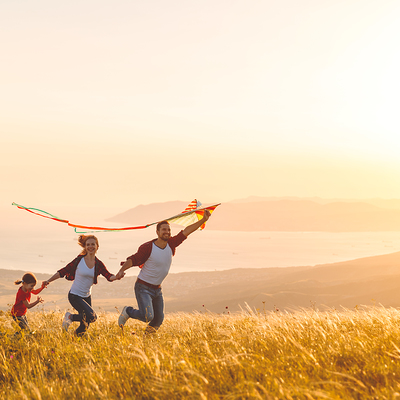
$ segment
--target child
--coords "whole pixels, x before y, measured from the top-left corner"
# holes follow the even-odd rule
[[[21,281],[15,281],[16,285],[22,284],[17,293],[15,303],[12,308],[11,314],[15,322],[17,322],[21,330],[30,330],[27,319],[25,315],[27,310],[35,306],[40,303],[43,303],[43,299],[38,296],[35,302],[30,303],[31,293],[38,294],[47,286],[45,282],[43,282],[40,288],[36,290],[34,290],[37,280],[33,273],[25,273]]]

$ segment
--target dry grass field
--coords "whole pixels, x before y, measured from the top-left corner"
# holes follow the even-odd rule
[[[245,311],[236,314],[192,313],[169,314],[160,330],[154,335],[144,335],[144,324],[130,319],[123,333],[117,325],[118,312],[100,314],[97,322],[92,324],[86,337],[78,338],[73,335],[73,324],[67,333],[62,331],[60,325],[63,315],[58,312],[28,312],[28,319],[34,332],[30,334],[14,335],[14,328],[6,312],[1,314],[0,387],[0,398],[5,399],[322,399],[391,399],[400,397],[400,312],[393,308],[370,308],[320,312],[309,308],[290,313]]]

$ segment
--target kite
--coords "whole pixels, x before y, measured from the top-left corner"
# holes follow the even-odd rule
[[[45,211],[39,209],[22,206],[13,202],[12,205],[16,206],[20,209],[25,210],[33,214],[59,222],[64,223],[74,228],[75,232],[82,234],[92,232],[101,232],[105,231],[112,232],[142,229],[144,229],[156,224],[161,221],[165,220],[185,227],[200,220],[203,216],[205,210],[209,210],[211,214],[220,203],[205,207],[198,201],[195,198],[181,213],[165,219],[144,225],[116,228],[109,228],[94,226],[89,226],[74,224],[67,220],[60,218]],[[205,223],[199,228],[204,230]]]

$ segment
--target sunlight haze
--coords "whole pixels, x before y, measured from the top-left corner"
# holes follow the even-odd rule
[[[389,198],[400,197],[400,161],[397,153],[400,146],[398,110],[400,101],[400,57],[397,50],[400,37],[400,3],[392,1],[312,1],[151,1],[105,1],[59,2],[39,0],[34,2],[0,1],[0,22],[5,39],[0,46],[1,168],[2,206],[14,201],[33,206],[54,204],[129,208],[142,203],[198,198],[205,202],[226,201],[251,195],[266,196],[311,196],[353,198],[376,197]]]
[[[400,394],[400,155],[400,0],[34,0],[0,0],[0,344],[0,399],[252,399],[391,399]]]

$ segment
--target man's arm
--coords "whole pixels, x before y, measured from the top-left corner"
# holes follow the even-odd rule
[[[117,281],[118,280],[122,278],[125,274],[124,270],[125,271],[133,266],[133,263],[131,259],[127,259],[122,266],[116,276]]]
[[[190,235],[192,233],[202,226],[209,218],[211,214],[211,212],[205,208],[203,218],[200,220],[188,226],[183,230],[183,234],[186,236]]]
[[[116,276],[116,279],[120,279],[125,275],[124,271],[134,266],[140,266],[144,264],[149,257],[151,253],[152,247],[152,240],[141,245],[138,250],[135,254],[127,258],[127,259],[122,265],[122,266]]]

